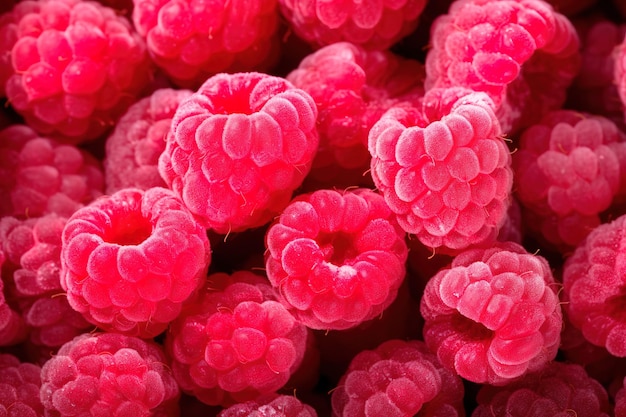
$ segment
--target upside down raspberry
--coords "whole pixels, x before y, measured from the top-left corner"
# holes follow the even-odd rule
[[[425,246],[450,251],[457,251],[482,242],[494,241],[506,217],[512,183],[511,158],[502,137],[500,127],[492,108],[493,103],[486,94],[474,92],[460,88],[430,90],[424,97],[424,108],[395,107],[386,112],[370,131],[368,147],[371,156],[371,173],[375,184],[382,194],[404,230],[415,235]]]
[[[317,417],[318,415],[314,409],[310,406],[301,402],[300,400],[293,396],[285,395],[271,395],[254,401],[250,401],[233,405],[228,408],[221,411],[216,417],[241,417],[245,416],[252,417]]]
[[[529,372],[537,371],[555,357],[559,346],[562,316],[558,298],[552,287],[555,283],[548,262],[543,258],[529,253],[520,245],[510,242],[493,244],[488,248],[471,249],[461,253],[455,257],[450,266],[439,271],[427,284],[422,297],[420,310],[425,322],[423,333],[425,342],[445,366],[454,370],[462,377],[473,382],[503,385]]]
[[[165,347],[172,359],[172,370],[177,381],[183,391],[193,395],[206,404],[228,406],[234,403],[253,400],[262,395],[271,394],[284,386],[302,361],[309,335],[307,329],[292,316],[276,299],[276,294],[265,278],[248,271],[237,271],[231,275],[216,273],[210,275],[206,285],[200,292],[196,301],[187,307],[171,325],[166,335]]]
[[[61,284],[72,307],[81,313],[92,323],[107,331],[115,331],[139,337],[153,337],[165,330],[167,326],[180,312],[183,304],[202,284],[210,261],[210,249],[205,229],[198,224],[181,201],[168,189],[156,187],[144,191],[136,189],[124,189],[98,200],[74,213],[68,220],[63,231],[61,257]]]
[[[316,128],[317,108],[311,96],[282,78],[259,73],[237,73],[233,74],[219,74],[208,79],[197,92],[181,102],[174,116],[166,147],[159,159],[159,172],[166,182],[182,199],[201,224],[221,234],[262,226],[278,214],[288,204],[294,190],[299,186],[310,169],[319,141]]]
[[[40,367],[34,364],[23,362],[13,355],[0,353],[0,413],[6,416],[27,417],[36,417],[44,415],[44,408],[41,402],[39,393],[41,384]]]

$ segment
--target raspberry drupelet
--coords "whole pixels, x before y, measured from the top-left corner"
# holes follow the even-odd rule
[[[13,355],[0,353],[0,414],[9,417],[44,417],[44,408],[40,400],[41,372],[40,367],[34,364],[23,362]]]
[[[226,234],[261,226],[273,219],[290,201],[293,191],[300,185],[309,171],[318,146],[318,134],[316,128],[317,108],[311,96],[282,78],[260,73],[239,73],[235,74],[219,74],[208,79],[197,92],[181,102],[175,114],[165,150],[159,159],[159,173],[182,200],[202,225],[220,234]]]
[[[304,404],[294,396],[282,395],[270,395],[258,400],[241,403],[233,405],[219,413],[217,417],[315,417],[319,416],[311,406]]]
[[[444,365],[471,382],[503,385],[529,372],[538,371],[557,355],[563,321],[559,301],[554,288],[555,282],[547,261],[542,257],[528,253],[522,246],[511,242],[493,244],[488,248],[473,249],[458,254],[449,267],[441,270],[427,283],[421,302],[420,310],[425,322],[423,334],[426,343]]]
[[[34,1],[28,0],[17,3],[11,13],[5,14],[0,22],[0,31],[6,38],[1,52],[10,54],[11,62],[0,62],[0,82],[12,107],[25,118],[26,123],[42,134],[57,137],[69,143],[78,143],[97,138],[111,127],[128,106],[133,103],[151,78],[152,68],[144,43],[125,17],[118,16],[114,10],[94,1],[66,0],[52,0]]]
[[[114,333],[95,333],[82,335],[63,345],[57,354],[45,363],[41,370],[41,384],[40,395],[47,417],[79,416],[104,417],[178,417],[179,389],[167,364],[167,359],[160,345],[150,341]]]
[[[210,260],[210,249],[205,229],[197,223],[180,199],[167,189],[157,187],[144,191],[136,189],[123,189],[110,196],[104,197],[77,211],[67,222],[63,231],[61,258],[61,284],[72,307],[83,314],[90,322],[105,330],[146,338],[153,337],[164,331],[169,323],[180,313],[183,304],[202,285]]]
[[[311,329],[340,330],[354,327],[377,316],[392,303],[405,276],[405,262],[407,258],[407,248],[404,238],[404,233],[380,195],[368,189],[359,189],[350,191],[320,190],[296,197],[268,230],[266,237],[266,267],[269,280],[279,293],[282,301],[299,320]]]
[[[370,131],[368,149],[372,156],[371,173],[375,183],[404,230],[415,235],[426,246],[450,252],[455,252],[480,243],[494,241],[507,215],[513,176],[510,165],[511,158],[492,107],[493,103],[486,94],[459,88],[434,89],[426,93],[423,108],[395,107],[386,112]]]
[[[237,271],[231,275],[216,273],[209,275],[207,283],[193,304],[189,305],[171,325],[166,335],[165,347],[172,360],[173,373],[182,390],[193,395],[206,404],[228,406],[238,402],[251,401],[262,395],[271,394],[284,386],[303,360],[309,331],[291,315],[276,299],[276,294],[265,278],[248,271]]]

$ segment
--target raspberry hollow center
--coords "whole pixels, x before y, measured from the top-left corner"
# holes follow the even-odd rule
[[[332,233],[320,233],[317,240],[318,244],[325,256],[324,256],[327,261],[335,265],[340,266],[348,263],[358,255],[358,252],[354,245],[353,236],[347,233],[341,232],[336,232]]]
[[[152,233],[152,226],[148,219],[144,218],[141,213],[133,212],[128,212],[112,218],[112,222],[111,226],[106,232],[104,238],[105,242],[126,246],[138,245],[145,241]]]
[[[470,340],[475,341],[489,340],[494,338],[494,332],[486,327],[482,324],[460,314],[455,314],[452,320],[452,326],[458,333],[463,335]]]

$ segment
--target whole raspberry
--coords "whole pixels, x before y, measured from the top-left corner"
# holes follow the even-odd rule
[[[333,416],[338,417],[344,416],[349,417],[390,416],[389,417],[431,416],[464,417],[465,413],[463,406],[464,387],[461,379],[451,371],[443,367],[422,341],[405,341],[396,339],[385,342],[373,350],[365,350],[355,356],[336,389],[332,393]]]
[[[4,346],[16,344],[22,341],[26,335],[25,327],[21,316],[15,311],[11,307],[7,302],[5,295],[4,280],[6,279],[2,267],[5,261],[5,254],[0,246],[0,272],[2,272],[0,276],[0,346]]]
[[[504,132],[509,133],[536,121],[547,112],[561,107],[566,97],[566,90],[577,73],[579,66],[579,42],[576,31],[568,19],[553,10],[549,4],[540,0],[507,0],[497,1],[475,0],[460,0],[453,3],[447,15],[443,15],[436,20],[431,28],[431,46],[426,61],[426,88],[458,86],[488,93],[497,107],[496,113],[500,120]]]
[[[158,171],[158,158],[165,149],[167,135],[170,129],[173,116],[181,101],[188,98],[193,92],[187,90],[159,89],[147,97],[140,100],[131,106],[120,119],[111,135],[106,140],[106,155],[103,163],[106,183],[106,193],[111,194],[124,188],[139,188],[145,190],[152,187],[167,186]]]
[[[29,363],[23,363],[13,355],[0,353],[0,414],[9,417],[38,417],[44,415],[44,410],[39,395],[41,383],[41,379],[40,374],[41,370],[39,366]]]
[[[371,1],[349,0],[335,1],[315,0],[306,2],[295,0],[279,0],[281,12],[297,35],[314,46],[319,47],[342,41],[346,41],[362,46],[367,49],[385,50],[413,31],[417,25],[420,15],[426,4],[426,0],[391,0]]]
[[[172,367],[174,375],[182,390],[193,395],[206,404],[227,406],[237,402],[253,400],[261,395],[272,393],[284,386],[303,360],[308,334],[307,329],[294,318],[276,299],[276,295],[266,279],[247,271],[239,271],[230,275],[216,273],[209,276],[207,284],[194,303],[184,310],[172,324],[166,335],[165,344],[167,351],[172,358]]]
[[[24,125],[13,125],[0,132],[0,194],[7,197],[0,199],[0,217],[13,216],[21,218],[31,218],[53,213],[63,217],[68,217],[78,209],[101,195],[103,190],[103,176],[100,163],[88,153],[73,146],[61,144],[57,140],[41,137],[32,129]]]
[[[486,385],[481,388],[477,395],[478,405],[471,417],[482,417],[505,416],[510,417],[545,416],[609,417],[609,404],[607,392],[597,381],[587,375],[584,369],[579,365],[556,362],[551,362],[538,372],[526,375],[521,379],[502,387],[495,387]]]
[[[547,261],[542,257],[527,253],[523,247],[511,242],[495,244],[488,248],[468,250],[456,256],[449,267],[441,270],[427,283],[421,302],[420,310],[425,321],[424,341],[446,367],[453,369],[462,377],[473,382],[503,385],[528,372],[538,371],[557,354],[563,320],[557,296],[552,287],[555,283]]]
[[[0,82],[10,103],[16,111],[22,115],[28,124],[40,133],[61,138],[66,142],[77,143],[96,138],[105,132],[136,98],[150,79],[151,65],[143,41],[133,30],[129,21],[111,9],[93,1],[69,0],[28,0],[17,3],[12,12],[0,19],[0,31],[6,39],[1,45],[0,55],[11,54],[10,62],[0,61]]]
[[[323,48],[305,58],[296,69],[287,76],[288,80],[311,95],[317,104],[318,112],[318,131],[320,135],[320,145],[307,181],[319,182],[322,188],[354,186],[366,182],[364,175],[369,169],[371,158],[367,149],[367,141],[369,130],[388,108],[406,101],[417,107],[424,94],[423,83],[425,75],[423,65],[416,61],[403,59],[387,51],[369,51],[344,41]]]
[[[61,284],[66,291],[70,305],[90,321],[103,329],[143,337],[152,337],[162,332],[179,313],[182,305],[203,282],[210,259],[210,249],[205,229],[198,224],[180,200],[169,190],[162,188],[152,188],[144,192],[137,189],[125,189],[100,199],[76,212],[67,222],[63,231],[61,258]]]
[[[44,364],[41,371],[41,386],[40,395],[47,417],[77,416],[112,417],[161,417],[178,415],[178,405],[179,389],[166,363],[167,359],[160,346],[153,342],[113,333],[82,334],[64,345],[59,352]]]
[[[626,121],[626,38],[622,38],[613,51],[614,65],[614,82],[617,87],[618,95],[621,101],[624,118]]]
[[[260,226],[268,222],[288,204],[293,191],[300,185],[309,170],[318,145],[318,135],[316,129],[317,109],[310,95],[281,78],[259,73],[239,73],[235,74],[219,74],[207,80],[196,93],[181,102],[174,116],[166,148],[159,160],[159,171],[166,182],[183,200],[202,225],[222,234]]]
[[[457,251],[482,242],[494,241],[506,217],[512,183],[509,152],[501,136],[500,126],[492,110],[492,103],[486,94],[455,88],[431,90],[425,95],[423,111],[413,108],[391,108],[370,130],[368,148],[372,156],[371,173],[375,183],[404,230],[415,235],[424,245],[449,251]]]
[[[138,32],[146,41],[152,59],[168,76],[174,82],[180,86],[195,89],[211,76],[219,72],[260,71],[267,70],[273,66],[277,58],[280,47],[278,28],[279,16],[276,0],[241,0],[237,1],[223,0],[206,1],[194,0],[134,0],[133,20]]]
[[[317,417],[318,415],[314,409],[310,406],[302,403],[300,400],[293,396],[285,395],[272,395],[257,400],[233,405],[219,413],[216,417],[311,417]]]
[[[513,167],[515,175],[516,196],[525,209],[526,223],[529,229],[553,246],[564,252],[571,251],[592,230],[601,223],[599,215],[610,207],[620,188],[620,160],[611,147],[619,141],[624,142],[626,138],[611,121],[599,116],[587,115],[569,110],[560,110],[546,114],[540,122],[523,131],[517,150],[513,155]]]
[[[269,280],[281,296],[281,300],[299,320],[307,326],[315,329],[338,330],[350,328],[377,316],[392,303],[404,278],[407,249],[403,233],[381,196],[368,189],[359,189],[343,193],[330,190],[322,190],[298,196],[269,228],[266,237],[266,268]]]

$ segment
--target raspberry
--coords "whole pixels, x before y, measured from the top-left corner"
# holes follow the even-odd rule
[[[143,41],[133,31],[130,23],[126,18],[116,15],[115,11],[96,2],[75,0],[51,0],[35,1],[28,0],[18,3],[10,14],[4,16],[0,24],[0,31],[7,40],[2,45],[1,53],[11,54],[11,62],[0,62],[0,81],[13,108],[22,115],[28,124],[40,133],[61,138],[66,142],[77,143],[97,138],[106,131],[135,99],[150,79],[151,65]]]
[[[40,400],[39,395],[41,380],[40,374],[41,370],[39,366],[29,363],[23,363],[15,356],[8,354],[0,354],[0,414],[11,417],[35,417],[44,415],[44,409]]]
[[[551,287],[555,282],[547,262],[544,258],[527,253],[519,244],[509,242],[493,244],[488,248],[468,250],[456,256],[449,267],[438,272],[427,284],[421,302],[420,310],[425,321],[424,341],[446,367],[453,369],[462,377],[473,382],[503,385],[528,372],[538,371],[557,354],[563,320],[557,296]]]
[[[626,38],[622,38],[618,43],[613,52],[614,64],[614,82],[617,87],[618,95],[621,101],[624,117],[626,120]]]
[[[437,18],[431,29],[431,47],[426,60],[426,90],[437,87],[459,86],[488,93],[498,108],[496,113],[501,121],[503,132],[515,132],[520,128],[536,121],[549,110],[560,108],[565,100],[566,90],[577,73],[579,66],[579,41],[574,27],[564,16],[555,12],[547,2],[537,0],[507,1],[461,0],[453,3],[448,14]]]
[[[451,251],[457,251],[482,242],[494,241],[498,232],[506,217],[512,183],[509,152],[501,136],[500,126],[492,110],[491,101],[487,95],[457,88],[431,90],[425,95],[423,112],[413,108],[391,108],[370,130],[368,149],[372,156],[371,173],[375,183],[404,230],[415,235],[426,246]]]
[[[277,395],[255,401],[251,401],[233,405],[219,413],[217,417],[314,417],[318,416],[314,409],[308,405],[304,404],[294,396],[282,395]]]
[[[158,171],[158,159],[165,148],[165,139],[171,126],[171,120],[180,102],[189,97],[193,93],[187,90],[159,89],[149,96],[138,101],[130,107],[120,119],[113,132],[106,140],[106,153],[104,161],[104,169],[106,181],[106,191],[109,195],[123,188],[139,188],[145,190],[152,187],[167,186]]]
[[[292,193],[302,182],[309,170],[318,145],[316,126],[317,111],[313,98],[284,79],[259,73],[217,74],[205,82],[198,91],[181,103],[174,116],[166,148],[159,160],[159,171],[166,182],[183,200],[202,225],[222,234],[260,226],[270,221],[288,204]]]
[[[424,416],[464,416],[463,401],[464,388],[461,379],[453,373],[443,367],[422,341],[405,341],[396,339],[387,341],[375,349],[363,351],[355,356],[339,384],[332,394],[333,415],[356,417],[378,416],[399,417],[419,415]]]
[[[340,330],[350,328],[379,315],[393,301],[404,278],[407,250],[403,232],[395,221],[391,212],[380,195],[368,189],[358,189],[353,191],[342,193],[330,190],[322,190],[298,196],[269,228],[266,237],[266,268],[269,280],[281,296],[281,300],[300,321],[310,328],[329,330]]]
[[[61,284],[66,291],[70,305],[85,316],[87,320],[103,329],[141,337],[152,337],[162,332],[179,313],[182,305],[202,283],[210,260],[210,249],[205,230],[196,222],[180,200],[169,190],[162,188],[152,188],[144,192],[137,189],[124,189],[108,197],[104,197],[77,211],[67,222],[63,231],[61,258]]]
[[[308,335],[307,331],[276,299],[276,295],[266,279],[247,271],[237,271],[231,275],[216,273],[209,276],[207,286],[200,293],[196,302],[184,310],[172,324],[166,336],[165,346],[172,359],[172,370],[182,390],[193,395],[206,404],[228,406],[234,403],[253,400],[261,395],[273,393],[286,384],[290,376],[299,366],[303,358]]]
[[[619,141],[623,142],[626,138],[612,122],[600,116],[585,115],[569,110],[560,110],[546,114],[539,124],[533,125],[522,132],[518,151],[513,154],[513,168],[515,173],[516,193],[519,201],[525,208],[528,227],[552,245],[565,252],[574,248],[600,221],[599,214],[609,208],[620,187],[620,160],[611,147]]]
[[[99,162],[86,152],[71,145],[64,145],[53,139],[41,137],[29,127],[22,125],[13,125],[0,132],[0,193],[8,198],[0,198],[0,216],[15,216],[20,218],[37,217],[47,214],[54,213],[63,217],[69,217],[76,210],[102,194],[103,186],[103,176]]]
[[[479,404],[472,414],[472,417],[482,417],[503,416],[518,417],[534,415],[543,416],[574,415],[580,417],[609,417],[609,404],[607,392],[597,381],[587,375],[584,369],[580,365],[552,362],[540,371],[527,376],[504,387],[483,386],[478,393],[477,398]]]
[[[259,71],[268,69],[274,65],[280,48],[280,41],[278,37],[278,27],[279,17],[276,0],[205,1],[193,0],[134,0],[133,20],[139,34],[146,40],[149,52],[156,64],[179,86],[195,89],[212,75],[222,72]]]
[[[323,48],[305,58],[296,70],[292,71],[286,78],[296,86],[311,94],[318,107],[318,131],[320,135],[320,145],[307,181],[316,180],[323,186],[330,187],[352,186],[364,183],[364,174],[369,168],[371,158],[367,149],[367,138],[369,130],[388,108],[405,101],[417,106],[423,96],[423,82],[425,75],[422,64],[416,61],[403,59],[387,51],[368,51],[351,43],[341,42]]]
[[[426,0],[404,0],[360,1],[356,0],[328,1],[319,0],[303,2],[296,0],[278,0],[282,14],[297,35],[314,46],[319,47],[338,42],[345,41],[360,45],[367,49],[382,50],[388,48],[413,31],[426,4]]]
[[[171,372],[166,365],[167,359],[160,346],[153,342],[113,333],[94,333],[81,335],[62,346],[58,353],[43,365],[41,372],[41,401],[46,410],[46,416],[142,417],[177,415],[179,391]]]

